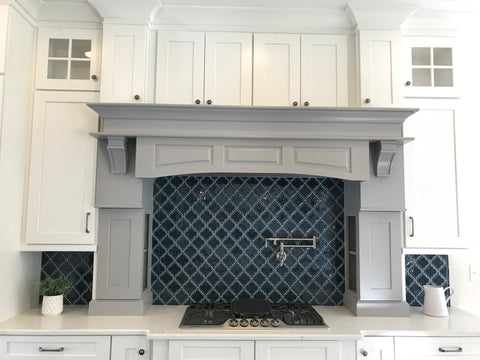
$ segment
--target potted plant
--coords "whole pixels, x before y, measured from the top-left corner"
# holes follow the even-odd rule
[[[39,294],[43,296],[42,305],[42,315],[47,316],[55,316],[61,314],[63,310],[63,297],[64,293],[70,289],[72,285],[67,279],[63,277],[57,278],[46,278],[36,283],[39,289]]]

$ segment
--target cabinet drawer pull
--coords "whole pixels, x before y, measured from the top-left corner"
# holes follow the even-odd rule
[[[98,80],[98,79],[97,75],[93,74],[92,76],[91,74],[91,79],[96,80],[94,81]]]
[[[62,352],[64,351],[64,347],[54,348],[46,348],[40,347],[38,348],[39,352]]]
[[[143,349],[139,349],[138,354],[142,356],[145,354],[145,350]]]
[[[361,348],[360,353],[361,355],[365,357],[367,357],[368,356],[368,352],[366,350],[362,349]]]
[[[86,233],[90,233],[89,226],[89,217],[91,214],[92,213],[88,212],[86,214],[86,224],[85,231]]]
[[[304,104],[305,107],[308,107],[309,106],[309,102],[307,101],[305,101]]]
[[[462,347],[439,347],[438,351],[444,353],[458,353],[463,352],[463,351]]]
[[[140,100],[140,95],[136,94],[138,95],[134,95],[134,99],[136,100]]]
[[[365,101],[365,103],[369,104],[371,101],[371,99],[370,98],[366,98]]]
[[[410,237],[414,237],[415,227],[414,218],[413,216],[409,216],[409,218],[411,225],[411,230],[409,236]]]

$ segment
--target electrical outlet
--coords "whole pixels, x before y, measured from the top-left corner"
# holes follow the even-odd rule
[[[480,265],[476,264],[474,265],[470,264],[469,266],[470,272],[470,282],[480,282]]]

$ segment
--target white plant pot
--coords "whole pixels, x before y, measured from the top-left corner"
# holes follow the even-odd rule
[[[63,293],[62,295],[50,296],[43,296],[42,306],[42,310],[41,311],[43,316],[56,316],[61,314],[63,310]]]

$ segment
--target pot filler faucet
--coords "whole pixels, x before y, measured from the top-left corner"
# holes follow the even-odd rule
[[[282,267],[287,257],[285,250],[286,247],[307,248],[311,248],[316,249],[316,237],[314,236],[311,238],[281,238],[275,237],[269,238],[265,238],[265,247],[268,248],[268,242],[272,241],[275,247],[279,242],[279,249],[276,254],[276,257]]]

